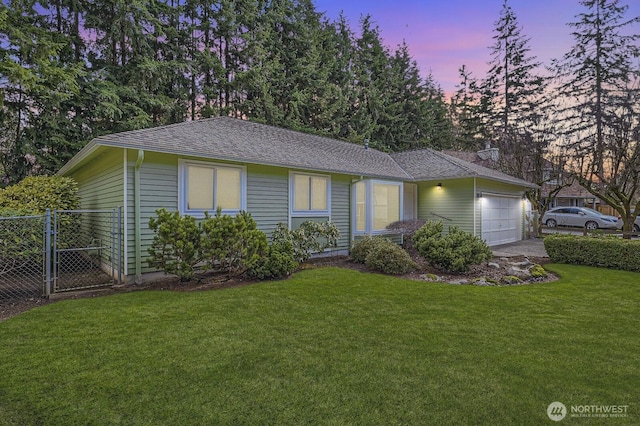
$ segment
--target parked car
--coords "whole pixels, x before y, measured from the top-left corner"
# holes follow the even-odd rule
[[[605,229],[619,229],[618,218],[614,216],[605,215],[593,209],[581,207],[559,207],[548,210],[543,216],[542,223],[551,228],[558,226],[577,227],[583,227],[589,230],[595,230],[600,228]]]
[[[640,233],[640,216],[636,217],[633,228],[633,232]],[[621,217],[619,215],[618,220],[618,228],[621,229],[622,229],[623,225],[623,222]]]

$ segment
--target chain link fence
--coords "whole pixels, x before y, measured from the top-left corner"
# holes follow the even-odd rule
[[[10,217],[0,217],[0,300],[38,297],[43,296],[46,280],[46,254],[45,250],[46,242],[46,214],[36,216]]]
[[[120,225],[121,221],[119,210],[67,210],[54,212],[53,223],[54,232],[53,273],[54,292],[82,289],[106,285],[120,280],[119,273],[121,269],[116,266],[121,264],[121,254],[118,243],[121,239]]]
[[[121,268],[122,262],[122,220],[120,208],[111,210],[81,210],[48,212],[44,215],[13,217],[0,217],[0,301],[48,296],[52,292],[67,291],[109,285],[122,282]]]

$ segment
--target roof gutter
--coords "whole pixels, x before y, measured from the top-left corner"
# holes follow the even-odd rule
[[[68,162],[55,174],[58,176],[64,176],[67,174],[79,165],[85,160],[92,155],[94,151],[98,149],[99,145],[94,140],[90,142],[82,149]]]
[[[144,159],[144,150],[140,149],[139,148],[134,170],[134,218],[135,240],[135,283],[140,285],[142,276],[142,264],[141,253],[142,249],[141,234],[141,217],[140,194],[140,168]]]

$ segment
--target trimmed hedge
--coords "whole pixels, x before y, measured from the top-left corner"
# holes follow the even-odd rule
[[[627,240],[610,236],[586,236],[564,235],[559,234],[547,236],[544,240],[545,249],[551,260],[556,263],[601,267],[605,268],[640,272],[640,240]]]

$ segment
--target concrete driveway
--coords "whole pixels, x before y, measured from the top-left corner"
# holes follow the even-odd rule
[[[544,247],[543,240],[539,238],[533,238],[531,239],[524,240],[513,243],[491,247],[492,250],[495,257],[513,257],[517,256],[538,257],[548,257]]]

